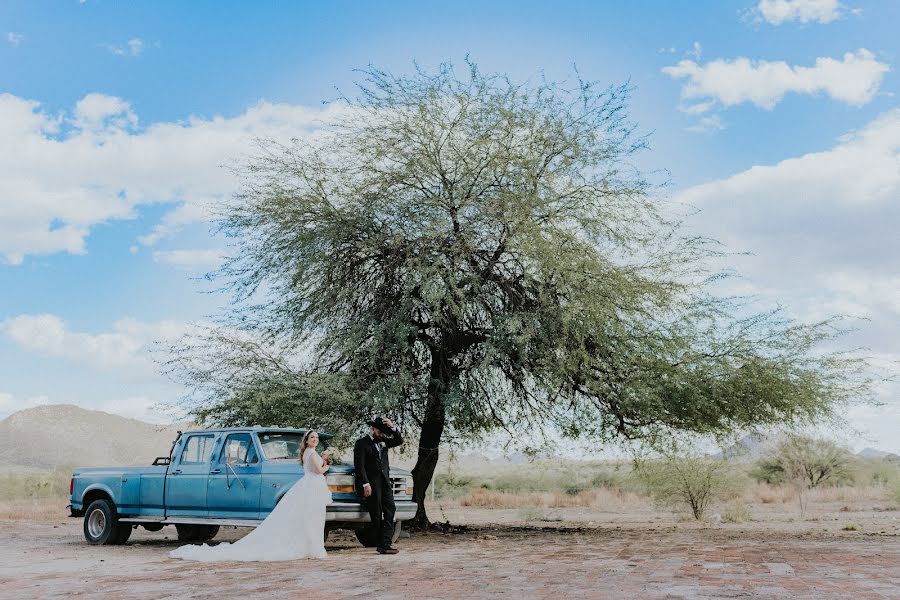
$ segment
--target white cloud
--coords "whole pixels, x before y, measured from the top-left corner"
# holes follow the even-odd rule
[[[104,47],[111,53],[117,56],[139,56],[143,51],[145,45],[144,41],[139,38],[132,38],[123,45],[105,44]]]
[[[70,331],[62,319],[52,314],[29,315],[23,313],[0,324],[0,332],[22,349],[46,356],[62,358],[99,369],[129,367],[141,372],[152,372],[154,368],[148,352],[154,342],[175,338],[188,330],[190,326],[184,323],[172,321],[149,323],[127,318],[114,322],[112,332],[93,334]]]
[[[159,224],[139,240],[149,246],[187,224],[208,218],[208,207],[231,195],[237,187],[235,177],[221,166],[231,164],[252,152],[251,141],[261,136],[284,140],[310,136],[322,123],[344,109],[336,104],[322,109],[262,102],[235,117],[190,118],[183,122],[162,122],[140,127],[138,117],[125,100],[100,94],[88,94],[67,114],[51,114],[42,109],[38,102],[0,93],[0,258],[11,264],[21,263],[26,256],[66,252],[77,254],[86,252],[85,242],[94,226],[114,220],[135,218],[138,207],[154,203],[176,204],[173,211],[165,215]]]
[[[900,354],[900,238],[895,231],[900,220],[900,109],[882,114],[865,127],[840,138],[831,149],[784,160],[776,164],[755,166],[730,177],[689,188],[676,195],[676,201],[702,208],[697,227],[726,243],[734,251],[752,251],[755,255],[735,260],[738,268],[768,300],[784,302],[800,317],[815,319],[838,313],[871,318],[871,325],[862,326],[857,341],[877,351]]]
[[[695,41],[692,46],[691,50],[685,52],[686,55],[692,56],[698,61],[702,58],[702,47],[699,42]]]
[[[663,68],[662,72],[675,79],[686,79],[681,91],[682,99],[688,101],[699,100],[702,102],[685,105],[685,111],[703,112],[712,108],[711,100],[726,107],[749,102],[766,109],[772,109],[788,93],[814,94],[825,93],[833,99],[854,106],[859,106],[870,102],[881,85],[884,76],[890,69],[889,65],[877,61],[872,53],[864,48],[854,52],[846,52],[841,60],[828,57],[817,58],[813,67],[791,66],[783,61],[755,61],[742,57],[733,60],[719,59],[702,65],[690,60],[682,60],[676,65]]]
[[[760,0],[757,9],[760,15],[770,24],[778,26],[785,22],[796,21],[803,23],[815,22],[826,24],[834,21],[842,17],[844,10],[843,5],[837,0]]]
[[[735,293],[759,295],[766,304],[782,303],[797,318],[813,321],[837,314],[868,317],[869,321],[855,323],[859,330],[846,340],[846,345],[868,347],[876,357],[900,357],[900,237],[896,234],[900,218],[900,109],[884,113],[860,130],[841,137],[830,149],[784,160],[772,165],[758,165],[723,179],[689,188],[677,194],[675,200],[703,209],[696,222],[698,230],[718,238],[735,251],[751,250],[754,255],[728,259],[746,279],[739,281]],[[876,393],[885,406],[856,408],[850,415],[851,422],[881,440],[873,445],[895,444],[889,433],[900,410],[900,382],[883,384]],[[897,374],[900,368],[884,359],[880,367]]]
[[[139,55],[143,51],[144,43],[141,39],[135,38],[128,41],[127,45],[132,55],[135,56]]]
[[[21,33],[11,32],[7,32],[6,37],[8,43],[17,48],[25,39],[25,35]]]
[[[116,97],[95,93],[91,93],[79,100],[75,106],[72,125],[83,132],[97,132],[104,129],[125,130],[137,126],[137,118],[131,109],[130,104]]]
[[[184,270],[195,271],[212,269],[220,265],[224,258],[222,250],[194,249],[178,249],[180,250],[160,251],[153,252],[154,261],[158,263],[170,264]]]
[[[722,130],[726,127],[719,115],[708,115],[700,117],[698,121],[693,125],[686,128],[688,131],[700,133],[709,133]]]

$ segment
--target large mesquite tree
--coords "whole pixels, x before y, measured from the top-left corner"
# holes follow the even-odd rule
[[[370,68],[342,118],[309,139],[288,144],[262,141],[256,156],[240,170],[244,187],[222,214],[221,230],[234,241],[234,256],[214,276],[236,295],[228,323],[176,348],[169,367],[207,395],[193,409],[207,420],[234,423],[268,418],[286,423],[358,419],[374,410],[386,410],[420,436],[414,476],[419,526],[428,525],[423,503],[445,434],[474,435],[503,428],[511,434],[543,432],[601,439],[651,437],[670,430],[714,435],[747,426],[812,418],[829,413],[837,403],[866,390],[866,381],[845,377],[859,365],[844,355],[815,353],[817,345],[838,333],[831,322],[799,326],[774,313],[747,315],[746,308],[706,293],[715,246],[705,239],[681,235],[679,223],[665,216],[649,184],[630,161],[646,144],[626,118],[628,86],[601,88],[591,82],[518,84],[470,65],[464,77],[449,66],[401,77]]]

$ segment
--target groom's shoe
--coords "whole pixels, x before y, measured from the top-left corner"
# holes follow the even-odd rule
[[[377,550],[378,554],[383,554],[394,555],[399,553],[399,550],[394,548],[382,548],[378,547]]]

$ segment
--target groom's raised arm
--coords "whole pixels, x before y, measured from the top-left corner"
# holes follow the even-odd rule
[[[369,485],[369,482],[365,468],[365,450],[361,440],[358,440],[354,447],[354,466],[355,480],[360,489],[365,485]]]
[[[390,436],[386,436],[384,439],[384,443],[386,448],[393,448],[398,446],[402,444],[403,440],[402,435],[398,427],[395,426]]]

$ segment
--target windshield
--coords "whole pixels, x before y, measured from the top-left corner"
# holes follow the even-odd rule
[[[267,460],[284,459],[299,459],[300,450],[304,433],[284,432],[261,432],[258,435],[264,456]],[[316,450],[320,453],[328,447],[328,441],[324,439],[320,435],[320,440]]]

